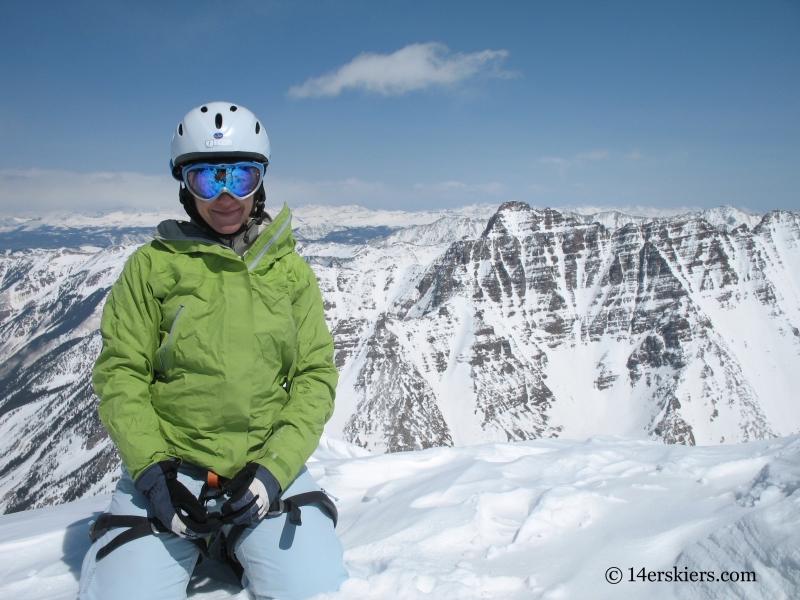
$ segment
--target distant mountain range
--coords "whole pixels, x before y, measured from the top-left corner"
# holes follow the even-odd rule
[[[335,359],[340,371],[336,413],[325,430],[375,452],[547,437],[585,438],[597,434],[614,434],[688,444],[727,444],[800,432],[800,409],[791,392],[800,388],[800,212],[777,211],[756,217],[728,207],[656,219],[612,211],[583,215],[508,202],[500,207],[476,206],[452,211],[392,212],[350,207],[301,207],[293,213],[299,251],[317,273],[336,347]],[[97,418],[88,375],[100,345],[98,329],[101,304],[128,256],[148,239],[161,215],[102,215],[84,218],[58,216],[37,220],[0,219],[0,471],[0,506],[7,513],[109,491],[118,475],[118,457]]]
[[[164,219],[185,219],[186,215],[181,212],[82,214],[53,212],[40,217],[24,217],[0,216],[0,251],[9,250],[71,248],[83,246],[106,247],[112,245],[142,244],[151,240],[155,227]],[[473,205],[456,209],[409,212],[405,211],[371,210],[356,205],[335,207],[316,205],[304,205],[293,211],[293,228],[297,240],[321,240],[351,244],[359,244],[371,239],[387,236],[399,229],[410,226],[428,224],[447,216],[464,216],[487,220],[497,207],[490,205]],[[282,207],[270,207],[267,211],[275,216]]]

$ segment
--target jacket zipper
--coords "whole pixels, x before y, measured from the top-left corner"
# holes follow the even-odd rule
[[[277,238],[281,235],[288,225],[291,219],[291,213],[290,213],[274,235],[270,238],[262,249],[248,267],[248,271],[252,271],[263,256],[272,245],[276,242]]]
[[[168,363],[169,351],[170,346],[172,338],[176,325],[181,314],[185,307],[181,305],[178,309],[172,324],[162,356],[160,360],[163,372],[166,375]]]

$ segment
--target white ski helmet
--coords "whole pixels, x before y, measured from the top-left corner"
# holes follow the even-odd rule
[[[271,155],[270,143],[266,131],[253,113],[244,107],[228,102],[211,102],[198,107],[188,112],[176,129],[172,139],[170,167],[174,178],[182,181],[181,168],[187,164],[198,162],[207,162],[255,161],[268,165]]]

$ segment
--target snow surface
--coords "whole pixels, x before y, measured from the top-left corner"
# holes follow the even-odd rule
[[[541,440],[375,455],[326,435],[308,466],[322,487],[338,498],[340,521],[338,529],[351,577],[338,592],[317,596],[317,600],[396,598],[615,598],[798,598],[800,589],[800,434],[790,437],[730,446],[690,447],[614,437],[596,437],[585,441]],[[108,495],[0,517],[0,598],[74,599],[82,558],[88,547],[88,521],[107,506]],[[197,599],[252,598],[247,591],[238,591],[228,569],[210,560],[196,569],[188,595]],[[635,571],[713,571],[717,578],[725,571],[755,571],[756,583],[628,582],[630,567]],[[613,566],[622,570],[623,580],[615,586],[606,582],[604,573]]]

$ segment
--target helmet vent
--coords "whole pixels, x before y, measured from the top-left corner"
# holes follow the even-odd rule
[[[183,135],[183,131],[182,122],[178,127],[178,133],[181,137]]]
[[[222,115],[218,113],[217,112],[215,119],[215,124],[217,129],[221,129],[223,121],[222,120]]]
[[[231,112],[235,112],[237,110],[237,106],[231,106],[230,109]]]
[[[259,122],[256,122],[255,131],[256,134],[259,134],[261,129],[260,124]]]
[[[201,112],[204,113],[208,112],[208,108],[205,106],[204,106],[200,108]]]

